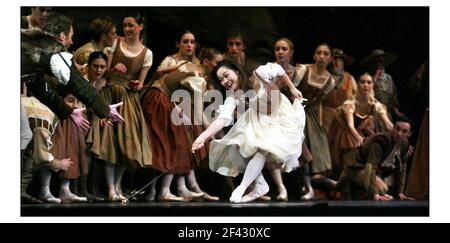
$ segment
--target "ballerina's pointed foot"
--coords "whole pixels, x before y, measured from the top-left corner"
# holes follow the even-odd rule
[[[205,192],[204,193],[204,194],[201,199],[205,200],[206,201],[219,201],[219,197],[215,196],[212,196]]]
[[[246,203],[249,202],[255,201],[257,199],[262,197],[269,192],[269,188],[268,184],[264,181],[263,182],[255,183],[255,186],[253,190],[242,198],[242,202]]]
[[[171,193],[167,193],[166,195],[161,195],[158,197],[158,201],[161,202],[185,202],[186,200],[182,197],[175,196],[175,195]]]
[[[192,201],[203,197],[205,193],[203,192],[200,193],[187,190],[185,190],[178,193],[178,195],[184,199],[186,201]]]
[[[230,198],[230,202],[233,203],[241,203],[242,201],[242,197],[245,192],[246,188],[244,186],[240,185],[233,191],[231,196]]]

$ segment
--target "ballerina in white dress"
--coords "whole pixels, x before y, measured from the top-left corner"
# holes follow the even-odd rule
[[[230,61],[222,61],[216,65],[211,74],[216,88],[223,93],[228,90],[226,99],[219,109],[219,116],[194,142],[192,146],[192,152],[203,147],[206,140],[213,136],[225,126],[229,125],[233,120],[234,110],[245,104],[245,99],[253,88],[256,95],[249,99],[248,107],[231,129],[222,139],[212,141],[210,145],[209,162],[210,169],[225,176],[235,176],[244,171],[244,176],[242,182],[233,192],[230,198],[230,202],[236,203],[252,201],[266,194],[270,190],[261,172],[266,163],[280,163],[283,172],[289,172],[299,167],[298,159],[302,151],[302,143],[304,139],[305,113],[301,104],[302,94],[293,84],[282,67],[275,63],[268,63],[257,68],[251,78],[251,82],[247,81],[245,73],[234,63]],[[277,80],[286,84],[296,99],[293,104],[278,90],[275,84]],[[252,192],[244,196],[247,187],[255,180],[255,186]],[[241,90],[247,93],[240,92],[229,92]]]

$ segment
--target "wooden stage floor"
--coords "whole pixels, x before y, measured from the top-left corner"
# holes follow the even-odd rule
[[[120,203],[88,203],[66,204],[25,204],[21,205],[21,216],[133,216],[131,217],[150,216],[285,216],[283,217],[293,216],[297,217],[302,216],[429,216],[429,205],[428,201],[391,201],[387,202],[367,201],[301,201],[279,202],[255,202],[243,204],[234,204],[223,201],[217,202],[131,202],[123,207]]]

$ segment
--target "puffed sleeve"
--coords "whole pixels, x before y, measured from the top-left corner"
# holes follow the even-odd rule
[[[171,67],[175,67],[177,64],[176,60],[171,56],[167,56],[161,63],[158,67],[157,70],[158,71]]]
[[[324,90],[325,94],[328,94],[335,86],[335,81],[333,77],[330,82],[331,82],[327,87],[325,91]]]
[[[116,47],[117,45],[118,39],[117,37],[114,41],[112,46],[111,47],[107,47],[105,48],[106,52],[108,55],[115,52]]]
[[[74,54],[73,58],[76,63],[83,66],[88,63],[89,56],[91,52],[85,49],[78,49]]]
[[[71,72],[70,67],[72,64],[72,54],[67,52],[63,52],[52,55],[52,56],[50,60],[50,68],[53,74],[58,80],[58,81],[66,86],[70,78],[70,74]]]
[[[304,64],[296,64],[295,68],[297,73],[296,77],[292,81],[295,87],[298,87],[301,82],[308,68],[308,65]]]
[[[375,104],[375,111],[378,115],[383,114],[387,113],[386,112],[386,107],[381,103],[377,101]]]
[[[153,58],[153,54],[151,50],[149,49],[148,48],[144,59],[143,67],[151,68],[150,67],[152,66]]]
[[[270,63],[270,62],[265,65],[263,65],[259,66],[256,70],[256,72],[260,77],[266,81],[273,83],[273,80],[277,77],[284,75],[286,73],[285,71],[279,64],[275,63]]]
[[[229,97],[225,100],[224,104],[219,106],[219,117],[218,115],[217,119],[225,119],[226,121],[226,126],[228,126],[233,120],[234,111],[236,108],[236,101],[233,97]]]
[[[50,152],[53,146],[51,139],[51,135],[48,130],[44,128],[39,127],[33,130],[33,134],[34,142],[33,159],[38,165],[43,166],[51,170],[56,172],[60,170],[60,161],[54,158]]]
[[[205,92],[206,88],[206,82],[204,78],[202,77],[196,76],[192,76],[187,78],[186,78],[181,81],[181,85],[187,89],[194,92],[198,92],[198,93],[202,94]]]
[[[355,101],[353,100],[347,100],[343,103],[342,108],[343,112],[346,113],[354,113],[356,108],[355,105]]]

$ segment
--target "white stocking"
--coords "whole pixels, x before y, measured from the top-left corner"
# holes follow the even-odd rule
[[[277,200],[286,200],[287,198],[287,191],[283,182],[281,171],[281,169],[277,168],[270,170],[271,175],[277,187],[279,194],[277,197]]]
[[[177,185],[178,193],[181,194],[187,193],[189,191],[186,186],[185,180],[185,176],[181,175],[179,175],[177,179]]]
[[[199,193],[203,192],[200,188],[196,179],[196,177],[194,171],[195,170],[190,170],[189,175],[188,173],[187,179],[188,185],[191,190],[195,192],[199,192]]]
[[[125,167],[121,166],[117,166],[115,167],[114,182],[114,186],[116,193],[121,200],[126,199],[122,192],[121,186],[121,182],[123,175],[125,171]]]
[[[183,199],[187,201],[191,201],[198,198],[203,196],[204,194],[203,192],[199,193],[188,190],[185,183],[185,176],[181,175],[180,175],[177,182],[178,196],[182,197]]]
[[[167,173],[164,177],[161,183],[161,188],[160,197],[164,197],[169,194],[171,194],[170,189],[170,185],[172,181],[174,175],[172,174]]]
[[[59,196],[62,202],[63,203],[82,202],[86,202],[88,198],[84,197],[79,197],[71,192],[69,187],[70,183],[70,179],[61,179]]]
[[[51,174],[52,173],[49,169],[45,168],[41,168],[41,189],[39,197],[42,201],[53,203],[61,203],[61,201],[60,199],[53,196],[50,191],[49,186],[50,186]]]
[[[257,152],[247,165],[241,184],[234,190],[230,198],[230,202],[240,202],[242,201],[242,197],[245,192],[247,188],[260,174],[264,166],[265,162],[265,157],[262,153]]]
[[[58,196],[62,197],[61,193],[62,194],[65,195],[69,196],[67,195],[73,194],[70,191],[69,187],[70,183],[70,180],[68,179],[61,179],[60,187],[60,195]]]
[[[262,174],[261,172],[255,180],[255,182],[254,187],[252,191],[246,195],[242,197],[242,202],[250,202],[255,200],[263,196],[268,193],[269,189],[269,187]]]
[[[110,201],[114,201],[118,200],[118,197],[115,191],[114,185],[115,165],[107,162],[105,164],[105,175],[108,188],[108,198]]]

